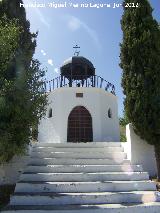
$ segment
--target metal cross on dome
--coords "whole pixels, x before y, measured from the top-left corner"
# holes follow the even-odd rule
[[[77,45],[73,47],[75,49],[74,56],[79,56],[80,51],[77,50],[81,48]]]

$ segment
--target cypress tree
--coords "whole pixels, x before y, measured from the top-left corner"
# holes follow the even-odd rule
[[[24,3],[20,0],[3,0],[0,4],[0,19],[1,21],[5,15],[7,21],[6,25],[16,19],[16,26],[20,31],[17,40],[18,45],[13,46],[13,52],[12,56],[8,62],[6,60],[7,66],[3,68],[2,72],[0,74],[0,79],[5,79],[0,86],[0,100],[3,96],[3,107],[0,108],[0,151],[2,154],[0,157],[0,162],[7,161],[11,159],[15,154],[20,154],[24,153],[27,144],[29,144],[32,137],[31,129],[36,126],[40,118],[44,115],[45,111],[45,107],[47,103],[46,95],[42,92],[41,88],[43,84],[43,78],[45,74],[44,70],[40,69],[40,64],[38,60],[33,59],[33,55],[35,51],[37,33],[30,33],[30,24],[26,19],[26,15],[24,7],[19,7],[19,3]],[[3,35],[4,37],[9,35]]]
[[[160,30],[157,22],[152,15],[153,9],[152,9],[148,0],[125,0],[123,5],[124,9],[124,13],[122,17],[121,24],[122,29],[123,33],[123,41],[121,45],[121,55],[120,53],[121,64],[120,65],[123,70],[122,79],[122,83],[123,91],[125,96],[124,105],[126,114],[129,120],[133,125],[134,130],[141,138],[145,140],[150,144],[154,145],[158,171],[158,178],[160,181]],[[126,3],[130,2],[135,4],[139,3],[139,6],[134,8],[125,7]]]

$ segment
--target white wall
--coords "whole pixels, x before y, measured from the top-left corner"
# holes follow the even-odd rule
[[[67,131],[68,117],[73,108],[77,106],[84,106],[90,113],[92,117],[93,133],[93,141],[97,142],[100,141],[119,141],[120,136],[119,135],[118,107],[117,104],[117,97],[110,93],[102,89],[96,88],[74,88],[61,88],[57,89],[52,92],[50,92],[48,97],[50,103],[48,107],[47,114],[48,116],[49,109],[52,108],[53,117],[51,118],[46,117],[46,118],[41,120],[39,127],[39,133],[38,138],[39,142],[58,143],[63,143],[67,142]],[[111,108],[113,117],[108,119],[108,109]],[[77,98],[75,93],[83,93],[83,98]]]
[[[126,131],[127,141],[126,143],[122,143],[122,145],[124,148],[124,150],[127,154],[128,159],[134,164],[141,164],[143,167],[144,171],[147,171],[151,177],[156,176],[157,172],[156,161],[155,159],[154,146],[150,145],[139,137],[139,136],[136,135],[131,124],[128,124],[126,127]]]

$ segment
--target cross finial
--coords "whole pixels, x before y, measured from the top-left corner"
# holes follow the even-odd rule
[[[79,56],[80,51],[77,50],[81,48],[77,45],[76,44],[73,48],[75,49],[74,56]]]

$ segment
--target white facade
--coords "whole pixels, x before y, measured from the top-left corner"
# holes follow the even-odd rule
[[[96,142],[115,141],[115,142],[120,140],[119,126],[118,111],[117,97],[114,95],[102,89],[93,87],[89,88],[81,87],[64,87],[55,90],[49,93],[48,97],[49,101],[49,104],[47,108],[46,118],[42,119],[39,126],[39,134],[38,138],[39,142],[52,143],[66,143],[67,139],[68,117],[73,108],[77,106],[82,106],[86,108],[89,112],[92,118],[93,141]],[[83,97],[76,97],[76,93],[83,93]],[[52,108],[52,117],[49,118],[49,112]],[[111,118],[108,117],[108,112],[109,108],[111,112]]]
[[[149,144],[144,140],[143,140],[137,135],[135,133],[133,129],[132,124],[128,124],[126,127],[126,130],[127,142],[121,144],[124,148],[124,152],[128,154],[127,155],[128,160],[130,160],[132,164],[138,164],[142,165],[143,169],[148,172],[151,177],[155,177],[157,174],[157,168],[156,161],[155,157],[154,146]]]

